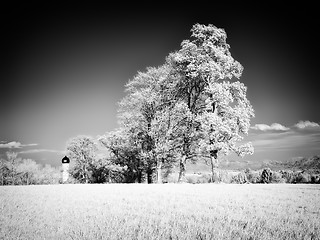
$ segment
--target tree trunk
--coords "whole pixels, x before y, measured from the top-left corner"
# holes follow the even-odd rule
[[[15,185],[15,177],[13,171],[12,172],[12,181],[11,185]]]
[[[186,157],[184,154],[180,160],[180,170],[178,180],[178,182],[184,183],[187,182],[186,175],[185,177],[186,167]]]
[[[26,180],[28,186],[29,184],[29,174],[27,172],[26,176],[27,174],[27,180],[26,178],[27,182]]]
[[[135,183],[141,183],[142,177],[142,172],[139,168],[137,171],[137,176],[135,180]]]
[[[144,178],[143,179],[145,184],[148,184],[148,172],[146,171],[143,172]]]
[[[162,184],[162,168],[161,170],[162,165],[162,161],[158,161],[157,168],[157,182],[158,184]]]
[[[153,175],[152,177],[152,171],[148,171],[147,174],[147,182],[148,184],[152,184],[153,182],[153,178],[152,180]]]
[[[88,176],[86,166],[84,166],[84,172],[85,182],[87,185],[88,181]]]
[[[111,183],[111,171],[109,169],[108,176],[108,183]]]
[[[211,155],[210,161],[211,159],[211,169],[212,173],[211,180],[212,184],[214,182],[219,182],[219,175],[217,169],[218,166],[216,157],[212,156]]]

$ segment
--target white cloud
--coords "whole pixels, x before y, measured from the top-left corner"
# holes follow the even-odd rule
[[[1,142],[0,144],[0,148],[19,148],[32,146],[36,146],[39,145],[35,143],[29,144],[21,144],[20,142],[12,141],[10,142]]]
[[[299,121],[298,123],[294,125],[295,127],[299,129],[314,128],[320,128],[320,125],[318,123],[309,121]]]
[[[13,142],[4,143],[0,143],[0,148],[19,148],[21,147],[21,143],[19,142],[11,141]]]
[[[270,125],[270,126],[266,124],[255,124],[255,126],[251,127],[251,129],[263,131],[287,131],[290,129],[278,123],[274,123]]]
[[[31,150],[20,151],[19,154],[25,154],[34,153],[47,152],[56,153],[60,154],[65,152],[63,151],[56,150],[50,149],[29,149]]]

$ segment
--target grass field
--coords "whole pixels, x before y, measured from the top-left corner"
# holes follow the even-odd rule
[[[165,184],[161,185],[129,184],[108,184],[104,185],[49,185],[27,186],[6,186],[0,187],[0,239],[320,239],[320,185],[293,185],[277,184],[263,185],[203,184],[199,185],[187,184]]]

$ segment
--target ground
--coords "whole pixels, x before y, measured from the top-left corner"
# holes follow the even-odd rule
[[[48,185],[26,186],[0,186],[0,239],[320,239],[320,203],[318,199],[320,194],[320,185],[258,184],[237,185],[233,184],[131,184],[90,184],[86,185]]]

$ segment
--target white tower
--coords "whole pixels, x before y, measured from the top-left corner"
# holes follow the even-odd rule
[[[62,160],[62,182],[64,183],[68,180],[69,176],[69,165],[70,161],[68,157],[66,155]]]

